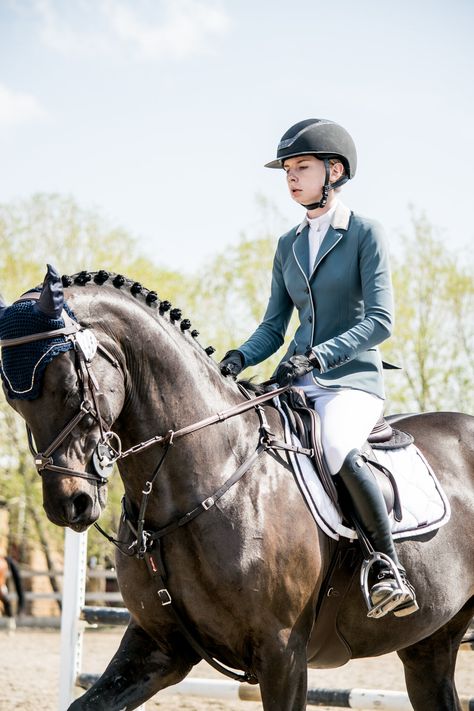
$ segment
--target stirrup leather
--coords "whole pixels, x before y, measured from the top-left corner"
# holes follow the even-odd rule
[[[364,559],[361,567],[360,582],[362,593],[368,609],[367,617],[375,619],[382,617],[399,606],[407,602],[404,593],[406,586],[396,565],[387,555],[374,551],[368,559]],[[397,584],[397,588],[390,593],[378,605],[373,605],[370,595],[369,586],[369,575],[374,565],[381,563],[385,569],[388,567]]]

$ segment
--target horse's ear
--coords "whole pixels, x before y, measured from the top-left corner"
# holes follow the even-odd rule
[[[47,266],[47,272],[44,279],[41,294],[34,307],[43,314],[55,319],[60,318],[64,303],[64,295],[61,277],[54,267],[49,264]]]
[[[8,304],[4,301],[3,297],[0,293],[0,318],[2,317],[6,309],[7,307],[8,309]]]

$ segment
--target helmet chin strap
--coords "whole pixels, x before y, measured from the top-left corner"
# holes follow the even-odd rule
[[[322,196],[320,201],[314,203],[302,205],[308,210],[313,210],[319,208],[325,207],[327,203],[329,192],[331,190],[341,186],[348,181],[347,175],[344,175],[340,178],[334,183],[330,183],[330,166],[329,159],[325,157],[324,161],[325,169],[325,182],[322,189]]]

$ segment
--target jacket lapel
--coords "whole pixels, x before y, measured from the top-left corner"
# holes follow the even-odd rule
[[[309,269],[309,252],[308,233],[309,227],[307,224],[297,237],[293,244],[293,251],[295,259],[306,280],[308,279]]]
[[[343,203],[338,203],[330,226],[321,244],[316,257],[315,262],[310,278],[311,279],[314,275],[319,265],[328,254],[344,236],[349,226],[351,212]]]
[[[327,255],[343,237],[343,233],[341,231],[334,229],[331,224],[321,244],[316,257],[311,277],[313,276],[317,268],[321,262]]]

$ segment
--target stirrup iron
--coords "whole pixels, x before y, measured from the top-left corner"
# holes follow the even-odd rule
[[[389,612],[396,608],[401,599],[404,586],[399,570],[390,557],[385,554],[375,551],[371,553],[369,558],[364,558],[361,566],[360,577],[360,584],[363,596],[368,609],[367,617],[374,619],[382,617]],[[389,568],[398,586],[398,590],[394,590],[392,594],[387,596],[382,602],[374,606],[370,598],[369,583],[369,575],[374,565],[381,563],[384,568]]]

